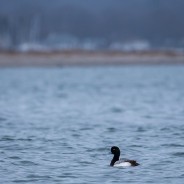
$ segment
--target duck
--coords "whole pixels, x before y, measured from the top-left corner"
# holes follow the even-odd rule
[[[120,158],[120,150],[117,146],[113,146],[112,148],[111,146],[111,153],[114,155],[112,160],[111,161],[110,166],[115,167],[127,167],[132,166],[134,167],[140,165],[136,160],[122,160],[118,159]]]

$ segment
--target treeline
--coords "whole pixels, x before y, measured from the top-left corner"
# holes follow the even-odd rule
[[[37,1],[19,0],[15,0],[8,4],[12,0],[0,2],[0,46],[16,47],[18,45],[24,42],[43,42],[52,34],[65,34],[70,35],[82,40],[87,38],[94,39],[101,39],[110,42],[134,40],[147,40],[154,45],[168,44],[173,45],[182,44],[184,37],[184,25],[183,23],[184,13],[183,9],[184,5],[184,0],[128,0],[121,1],[119,0],[114,1],[110,0],[95,0],[86,2],[81,0],[76,1],[72,0],[64,1],[53,0],[53,1],[44,0]]]

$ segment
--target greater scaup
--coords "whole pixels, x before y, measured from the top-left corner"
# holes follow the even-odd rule
[[[120,155],[120,150],[117,146],[113,146],[112,148],[111,146],[111,152],[114,156],[110,164],[110,166],[119,167],[135,166],[141,165],[134,160],[121,160],[119,159]]]

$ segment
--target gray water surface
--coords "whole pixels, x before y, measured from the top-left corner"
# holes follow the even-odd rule
[[[178,184],[182,184],[184,180],[184,86],[184,67],[180,66],[171,67],[161,66],[155,67],[106,67],[46,69],[28,69],[24,68],[20,69],[0,69],[0,183],[4,184],[17,183],[34,183],[38,184],[45,183],[51,184],[60,183],[72,184],[101,183],[152,183],[156,184],[160,183],[165,184],[169,183]],[[123,168],[114,168],[109,166],[112,156],[110,153],[110,147],[115,145],[121,148],[122,158],[136,159],[141,164],[139,167]]]

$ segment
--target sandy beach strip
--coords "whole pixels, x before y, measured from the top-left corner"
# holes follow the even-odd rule
[[[168,64],[173,65],[180,64],[184,64],[184,52],[166,51],[149,51],[133,52],[111,51],[91,51],[71,50],[66,51],[62,51],[44,52],[10,52],[0,51],[0,67],[54,67],[59,66],[57,67],[70,66],[80,66],[111,65],[149,65]]]

